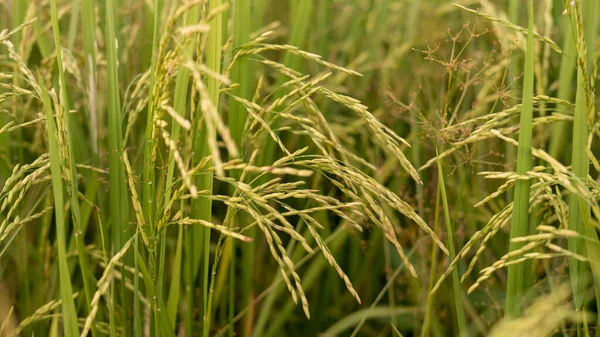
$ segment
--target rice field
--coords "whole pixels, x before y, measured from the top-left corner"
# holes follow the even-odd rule
[[[600,112],[595,94],[598,78],[600,1],[593,0],[0,0],[0,337],[118,337],[418,336],[423,337],[528,336],[600,336],[600,159]]]

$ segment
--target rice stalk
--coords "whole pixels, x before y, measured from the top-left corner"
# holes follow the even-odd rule
[[[58,145],[56,134],[56,128],[52,111],[53,111],[48,93],[43,84],[41,82],[42,94],[47,125],[52,179],[52,186],[55,208],[56,229],[59,271],[60,291],[62,302],[62,307],[65,337],[77,337],[79,334],[79,329],[77,323],[77,314],[72,296],[73,292],[66,254],[66,225],[64,219],[64,211],[63,186]]]
[[[209,143],[214,143],[216,136],[214,120],[209,119],[209,104],[213,107],[217,114],[219,110],[219,90],[221,81],[213,76],[208,76],[206,82],[207,104],[202,104],[202,117],[207,121],[203,127],[200,120],[194,120],[196,132],[194,142],[194,157],[196,164],[209,155]],[[207,41],[206,66],[209,71],[217,74],[221,74],[221,55],[223,36],[223,12],[217,12],[209,23],[209,31]],[[208,295],[209,259],[210,235],[210,228],[203,228],[193,239],[203,252],[202,263],[202,292],[203,296],[202,317],[208,318]],[[193,199],[192,204],[192,218],[210,222],[212,215],[212,203],[210,199]],[[213,187],[213,172],[208,172],[196,177],[196,185],[198,189],[212,191]],[[207,337],[210,331],[210,322],[204,318],[202,326],[202,336]],[[225,3],[220,0],[210,2],[208,9],[209,13],[217,9]],[[196,78],[196,85],[201,85],[200,79]]]
[[[123,145],[123,133],[121,111],[121,102],[119,88],[119,66],[118,41],[116,35],[116,28],[114,4],[113,0],[105,0],[105,34],[107,71],[107,138],[108,142],[107,146],[109,167],[109,222],[111,230],[110,251],[116,253],[122,249],[127,239],[123,234],[128,225],[129,213],[129,202],[127,197],[125,168],[120,159]],[[114,335],[116,328],[115,316],[113,312],[116,308],[109,306],[109,315],[111,330]],[[111,282],[111,293],[116,302],[120,296]],[[120,297],[125,299],[125,286],[122,280]],[[124,305],[121,312],[123,318],[128,306]]]
[[[252,3],[248,0],[236,0],[234,6],[233,19],[233,42],[232,47],[234,51],[249,41],[252,24]],[[254,65],[246,57],[238,58],[232,68],[231,81],[239,84],[230,94],[249,100],[254,90],[252,86],[254,81]],[[228,126],[238,149],[244,154],[244,138],[247,120],[247,112],[245,107],[232,96],[229,101]],[[242,283],[242,306],[250,300],[250,291],[252,284],[252,277],[254,269],[255,248],[254,244],[247,244],[242,247],[243,254]],[[236,244],[234,240],[228,240],[229,252],[231,258],[229,275],[229,319],[232,320],[235,312],[235,294],[236,284],[235,280],[236,262],[235,256]],[[244,219],[235,214],[231,225],[235,226]],[[232,176],[239,178],[239,172],[232,170]],[[230,336],[234,335],[234,330],[230,329]],[[255,232],[247,234],[254,236]]]
[[[572,172],[579,179],[586,179],[589,172],[589,160],[585,146],[589,130],[589,124],[593,119],[594,103],[590,96],[591,84],[589,77],[589,63],[590,59],[587,41],[589,36],[595,41],[597,24],[597,20],[591,19],[585,22],[588,26],[582,24],[583,11],[598,9],[595,5],[586,3],[582,6],[581,1],[575,1],[575,6],[567,8],[568,15],[573,18],[572,21],[575,25],[577,54],[577,90],[575,108],[575,117],[573,133]],[[594,242],[599,242],[594,230],[590,228],[590,208],[585,199],[578,195],[574,194],[569,197],[569,229],[580,233]],[[577,310],[581,309],[585,299],[584,294],[589,282],[589,274],[587,265],[573,258],[569,258],[569,267],[574,299]],[[570,238],[569,243],[569,250],[576,254],[598,258],[597,248],[594,244],[585,242],[580,238]],[[592,264],[594,287],[598,297],[598,283],[597,266]]]
[[[441,193],[441,197],[446,225],[448,240],[449,260],[454,260],[456,256],[455,251],[453,235],[454,231],[451,224],[449,207],[446,192],[446,187],[444,181],[444,176],[442,164],[442,161],[438,161],[438,182],[439,186],[438,188]],[[462,297],[460,289],[460,283],[457,269],[452,270],[454,300],[459,333],[463,337],[468,335],[467,327]]]
[[[559,85],[557,94],[557,98],[564,100],[571,100],[573,96],[572,86],[576,65],[573,61],[573,59],[577,53],[575,44],[575,40],[572,31],[573,24],[571,23],[572,17],[567,16],[568,19],[564,25],[564,48],[566,55],[561,56],[559,76]],[[549,147],[549,153],[555,158],[560,158],[563,143],[566,138],[568,131],[568,123],[562,122],[554,125]]]
[[[529,0],[528,5],[528,15],[529,19],[526,52],[524,69],[523,96],[522,94],[523,104],[521,111],[517,166],[517,174],[524,175],[531,169],[532,116],[533,112],[534,56],[534,37],[533,33],[534,17],[533,1]],[[510,235],[511,239],[527,235],[529,231],[529,202],[531,181],[527,179],[520,179],[515,183],[514,204]],[[523,286],[527,281],[523,279],[526,273],[524,264],[508,266],[505,314],[509,317],[518,317],[522,311],[520,302],[524,291]],[[509,252],[517,251],[523,247],[521,243],[510,241]]]

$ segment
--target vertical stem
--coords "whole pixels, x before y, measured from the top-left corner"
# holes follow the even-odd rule
[[[148,101],[148,111],[146,125],[146,134],[144,158],[143,183],[143,202],[147,206],[143,208],[147,211],[148,222],[152,224],[154,219],[155,199],[155,168],[153,152],[155,141],[152,132],[154,128],[154,109],[155,111],[154,95],[157,67],[158,33],[158,28],[160,24],[159,17],[159,13],[160,9],[158,0],[154,0],[153,34],[152,41],[152,56],[150,72],[149,98]]]
[[[252,5],[252,9],[251,13],[252,17],[251,24],[251,31],[255,31],[263,27],[264,23],[265,25],[264,19],[267,0],[251,0]]]
[[[185,67],[180,67],[178,71],[175,87],[174,102],[174,110],[182,116],[186,116],[186,110],[190,77],[189,70]],[[167,170],[166,185],[164,194],[165,205],[171,200],[175,163],[174,158],[174,153],[170,151]],[[178,296],[172,297],[171,295],[179,294],[179,284],[172,283],[170,288],[168,305],[169,311],[169,316],[174,328],[178,302]],[[200,6],[193,6],[186,15],[185,20],[186,24],[190,25],[198,23],[200,15]],[[193,296],[193,279],[189,274],[190,269],[186,271],[185,284],[186,298],[191,300]],[[180,228],[177,244],[177,252],[180,262],[181,256],[182,246],[187,246],[190,250],[192,246],[187,244],[188,240],[183,240],[183,230]],[[186,332],[190,333],[192,324],[192,315],[191,304],[194,302],[188,302],[188,309],[185,315]],[[171,124],[171,136],[174,141],[178,140],[180,135],[181,127],[179,123],[175,122]],[[192,59],[195,48],[195,43],[190,43],[184,51],[184,57]],[[164,233],[161,242],[161,252],[166,242]],[[164,263],[164,259],[161,256],[159,271]],[[173,275],[173,281],[178,280],[181,275]],[[193,259],[186,260],[190,266]],[[174,272],[180,273],[181,269],[178,269]],[[186,233],[190,229],[185,229]]]
[[[448,238],[448,244],[449,256],[450,262],[454,260],[456,256],[453,238],[453,230],[450,217],[443,172],[442,160],[438,160],[438,178],[439,190],[441,193],[441,197],[444,213]],[[457,320],[460,337],[467,337],[467,328],[465,314],[462,302],[462,296],[460,290],[460,283],[457,268],[454,268],[452,272],[454,299]]]
[[[597,1],[585,1],[583,7],[579,0],[575,4],[575,8],[569,10],[576,33],[577,59],[577,89],[573,133],[572,164],[573,173],[583,182],[587,180],[589,172],[589,159],[586,151],[589,131],[589,121],[595,110],[592,89],[594,79],[591,79],[597,33],[598,20],[596,15],[583,16],[584,13],[596,13],[598,9]],[[569,199],[569,229],[574,230],[589,238],[590,242],[585,242],[580,238],[570,239],[568,243],[569,250],[584,256],[589,256],[591,261],[595,262],[599,255],[597,244],[598,240],[594,227],[590,227],[590,207],[582,196],[573,193]],[[569,259],[569,267],[576,309],[581,309],[589,284],[589,269],[588,265],[574,259]],[[591,263],[594,274],[594,284],[597,297],[600,290],[598,285],[600,281],[596,263]]]
[[[62,303],[62,309],[64,329],[64,333],[66,337],[79,337],[79,329],[77,323],[77,314],[72,296],[73,292],[68,265],[66,251],[66,242],[65,238],[66,234],[64,215],[63,184],[61,174],[62,170],[60,164],[59,152],[56,135],[56,127],[54,121],[51,102],[47,91],[44,86],[42,90],[47,127],[51,166],[52,186],[54,199],[57,243],[59,271],[60,291]],[[52,1],[53,10],[55,8],[55,1]],[[43,81],[40,82],[43,87]]]
[[[73,0],[69,27],[68,36],[68,49],[73,49],[73,48],[75,41],[78,26],[79,16],[79,9],[81,6],[81,1],[83,0]]]
[[[587,145],[588,128],[587,121],[587,113],[585,105],[584,78],[581,68],[578,68],[576,103],[574,122],[572,157],[572,168],[575,175],[582,179],[586,179],[588,174],[589,166],[589,161],[585,149]],[[575,305],[577,309],[581,309],[583,304],[589,278],[586,276],[588,272],[587,265],[573,258],[569,258],[570,273],[573,289]],[[576,195],[572,195],[569,199],[569,229],[582,233],[584,229],[584,225],[589,219],[589,209],[581,196]],[[582,238],[573,238],[568,241],[569,250],[576,254],[580,254],[585,257],[585,250],[584,243]]]
[[[521,0],[509,0],[509,20],[513,23],[518,25],[520,21],[520,10]],[[520,58],[516,55],[511,55],[509,63],[509,79],[517,81],[516,80],[519,76],[521,72],[519,62]],[[506,144],[505,148],[506,162],[510,164],[515,160],[517,154],[513,145],[511,144]],[[506,195],[506,201],[508,202],[512,201],[512,197],[508,192]]]
[[[237,0],[235,3],[233,22],[234,35],[233,46],[235,54],[240,46],[249,41],[249,35],[251,28],[251,0]],[[254,66],[249,62],[247,58],[243,57],[237,61],[232,70],[231,78],[233,82],[241,84],[231,94],[250,100],[253,92]],[[254,267],[255,244],[249,243],[242,246],[242,254],[243,260],[241,294],[241,304],[244,308],[249,302],[251,294],[252,278]],[[247,112],[242,104],[231,98],[229,102],[229,116],[228,121],[231,134],[237,146],[242,152],[244,156],[242,142],[247,117]],[[231,239],[229,242],[230,253],[229,292],[229,322],[232,323],[233,317],[235,310],[234,305],[235,289],[236,241]],[[232,225],[237,227],[242,218],[236,213],[233,218]],[[239,179],[240,171],[232,171],[233,178]],[[234,334],[233,324],[231,324],[230,337]],[[255,235],[250,232],[246,235]]]
[[[309,31],[312,17],[313,7],[314,0],[295,0],[290,3],[294,6],[291,9],[293,15],[291,15],[292,23],[289,44],[301,48],[304,43],[307,39],[307,35]],[[277,148],[275,142],[271,141],[267,141],[262,152],[262,165],[268,165],[272,164],[275,154]],[[300,68],[302,60],[298,57],[289,53],[285,53],[283,64],[292,69],[297,70]],[[278,127],[278,120],[275,120],[270,127],[275,131]],[[279,89],[274,98],[280,98],[285,92]],[[280,87],[286,80],[281,76],[276,87]]]
[[[109,216],[112,235],[112,241],[111,250],[113,254],[120,250],[126,241],[122,233],[128,227],[129,209],[129,200],[127,194],[125,168],[119,157],[122,152],[122,129],[121,106],[119,88],[118,58],[117,45],[113,0],[105,0],[106,34],[107,92],[108,153],[109,159]],[[128,326],[126,318],[127,306],[124,302],[121,315],[124,321],[124,328]],[[115,315],[111,312],[109,316],[111,328],[115,329]],[[124,298],[125,290],[124,278],[120,283],[121,298]],[[117,293],[113,292],[113,300],[118,300]],[[109,310],[114,310],[114,306],[109,306]]]
[[[12,19],[12,28],[14,29],[21,25],[25,17],[26,8],[27,2],[23,0],[19,1],[13,1],[12,6],[11,21]],[[19,163],[23,163],[23,151],[22,146],[18,146],[13,153],[10,149],[10,147],[7,147],[8,160],[12,167],[13,160],[18,160]],[[15,122],[19,125],[22,121],[22,115],[18,111],[18,102],[16,96],[13,99],[12,114]],[[17,31],[13,37],[15,46],[17,52],[22,52],[21,48],[22,44],[22,31]],[[22,130],[19,129],[15,131],[17,143],[21,144],[22,139]],[[13,85],[18,86],[20,80],[16,75],[13,79]],[[15,68],[15,73],[18,73],[18,68]]]
[[[134,313],[133,336],[136,337],[142,337],[142,327],[140,318],[142,314],[140,311],[139,290],[139,260],[138,254],[134,254],[134,278],[133,282],[134,290],[134,301],[133,305],[134,309]],[[139,246],[139,242],[137,234],[134,240],[134,248],[137,253]]]
[[[86,298],[86,306],[89,313],[92,296],[92,282],[89,278],[89,271],[86,256],[84,252],[84,245],[81,224],[81,217],[78,191],[78,179],[74,149],[73,149],[78,140],[74,137],[74,131],[78,126],[74,125],[75,121],[69,114],[69,101],[67,93],[67,83],[65,77],[65,71],[62,56],[62,48],[60,42],[60,33],[57,9],[55,0],[51,1],[52,26],[54,35],[56,55],[58,69],[60,92],[60,107],[62,110],[61,114],[66,122],[67,141],[66,145],[69,165],[67,176],[70,181],[70,187],[66,190],[70,191],[70,206],[74,229],[74,233],[82,276]]]
[[[26,267],[28,263],[27,236],[27,227],[23,227],[22,233],[19,237],[18,242],[20,249],[18,268],[22,285],[18,300],[28,304],[30,303],[30,277]],[[15,144],[20,144],[13,149],[11,147],[10,137],[6,134],[1,136],[2,141],[6,149],[6,173],[3,178],[9,177],[12,169],[16,163],[23,164],[23,151],[22,146],[23,136],[23,132],[20,128],[14,131]],[[23,0],[12,2],[12,8],[9,15],[13,30],[19,27],[24,22],[26,9],[28,5],[28,1]],[[11,100],[12,104],[10,115],[6,116],[6,124],[11,120],[19,125],[23,120],[23,114],[20,114],[18,109],[19,101],[16,94]],[[22,52],[23,41],[23,31],[17,31],[12,38],[18,53]],[[13,86],[18,87],[22,82],[17,75],[12,80]],[[33,308],[26,304],[24,309],[25,313],[29,314],[33,312]],[[15,64],[13,71],[19,73],[18,65]],[[3,119],[6,114],[2,113]],[[6,4],[7,8],[10,5]]]
[[[526,175],[531,168],[532,115],[533,111],[534,59],[533,27],[534,21],[533,0],[529,0],[528,7],[528,14],[529,18],[523,89],[523,100],[520,123],[517,164],[517,174]],[[510,235],[511,240],[509,248],[510,252],[520,249],[524,244],[511,241],[512,239],[527,235],[529,231],[529,213],[530,179],[519,179],[516,183],[514,195],[514,209],[512,219]],[[523,294],[525,264],[512,264],[508,268],[507,293],[505,305],[505,315],[513,318],[519,316],[521,312],[520,302]]]
[[[216,73],[221,73],[221,59],[223,31],[223,14],[222,12],[215,15],[210,24],[206,60],[206,64],[209,69]],[[210,243],[210,228],[202,227],[199,237],[193,237],[201,241],[196,243],[201,247],[203,256],[202,266],[203,322],[203,336],[208,337],[210,330],[210,322],[208,319],[208,289],[209,267]],[[194,154],[196,163],[209,155],[208,142],[208,132],[207,127],[215,127],[206,125],[201,127],[202,120],[194,121],[199,129],[196,133],[195,146]],[[212,202],[210,198],[197,198],[192,201],[192,214],[194,218],[210,221],[212,216]],[[206,82],[209,98],[218,112],[219,110],[219,90],[220,82],[212,76],[208,76]],[[213,173],[210,171],[196,176],[196,184],[199,190],[209,190],[212,195],[213,183]],[[213,11],[224,3],[224,0],[214,0],[209,2],[209,12]]]
[[[417,27],[417,23],[419,18],[419,14],[421,2],[420,0],[409,0],[409,8],[406,14],[405,22],[404,39],[407,42],[413,41],[416,34]]]
[[[96,7],[96,0],[83,0],[82,5],[82,19],[83,41],[84,53],[86,69],[84,73],[87,74],[88,95],[89,99],[88,109],[90,116],[91,146],[97,156],[99,146],[98,141],[98,129],[100,125],[98,118],[96,102],[96,40],[95,36],[96,30],[96,15],[95,11]]]
[[[431,323],[433,315],[434,303],[434,294],[431,294],[431,291],[435,285],[437,272],[437,264],[438,248],[436,244],[432,243],[431,251],[430,268],[428,287],[428,291],[431,295],[427,299],[425,315],[421,332],[421,337],[429,337],[430,335]],[[433,230],[437,233],[439,215],[440,193],[439,194],[440,186],[438,183],[438,193],[436,193],[434,224]]]
[[[559,85],[557,95],[558,99],[570,101],[573,95],[573,79],[575,72],[575,64],[574,59],[577,53],[575,45],[575,40],[573,36],[572,25],[572,18],[568,17],[568,20],[563,30],[565,42],[564,40],[563,50],[565,51],[566,55],[561,55],[561,58],[559,74]],[[549,147],[549,154],[559,161],[563,151],[564,144],[568,130],[569,123],[565,122],[559,122],[553,127],[552,136]],[[558,109],[563,110],[565,109],[561,106],[557,106]]]

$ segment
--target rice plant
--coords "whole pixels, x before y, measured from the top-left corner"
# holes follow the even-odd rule
[[[0,336],[253,336],[600,336],[598,306],[600,295],[600,252],[597,230],[600,212],[598,99],[598,2],[594,0],[458,0],[421,0],[0,0]]]

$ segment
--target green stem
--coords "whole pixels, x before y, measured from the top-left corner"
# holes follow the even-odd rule
[[[173,108],[180,116],[186,116],[186,109],[190,76],[189,70],[185,67],[180,67],[177,74],[175,89]],[[179,298],[179,282],[175,281],[180,279],[181,268],[176,268],[173,272],[169,295],[168,305],[169,317],[172,324],[171,328],[175,328],[175,322]],[[171,200],[172,194],[174,172],[175,166],[174,153],[170,150],[167,170],[166,185],[164,193],[164,204],[168,204]],[[200,6],[195,6],[186,13],[185,22],[188,25],[196,24],[199,20],[200,14]],[[175,264],[177,267],[181,260],[182,246],[188,246],[184,244],[183,235],[183,231],[181,228],[178,235],[176,259]],[[174,121],[171,125],[171,138],[175,141],[179,140],[181,129],[181,125]],[[196,46],[195,43],[190,43],[183,52],[185,57],[191,59]],[[192,320],[192,310],[187,310],[185,317],[186,327],[187,332],[191,330]],[[190,277],[185,277],[186,289],[189,289],[188,298],[192,297],[191,290],[193,287],[192,281]],[[161,238],[161,253],[166,245],[166,229]],[[164,260],[161,256],[159,270],[163,268]],[[187,261],[191,262],[194,260],[190,259]]]
[[[214,16],[210,23],[207,45],[206,66],[212,71],[216,73],[221,73],[221,59],[223,34],[222,30],[224,17],[222,11]],[[209,228],[204,227],[199,230],[199,235],[194,235],[194,240],[198,240],[201,242],[194,242],[202,248],[202,263],[203,267],[202,274],[203,278],[202,280],[203,308],[202,312],[203,322],[203,336],[208,337],[210,330],[210,321],[207,319],[208,315],[208,285],[209,271],[210,237],[211,232]],[[208,125],[200,126],[203,121],[199,120],[195,122],[200,129],[196,131],[195,148],[195,163],[199,162],[209,155],[208,142],[208,127],[214,128],[214,125]],[[212,215],[212,200],[209,198],[197,198],[192,201],[192,214],[193,218],[211,221]],[[219,92],[220,82],[212,76],[208,76],[206,82],[208,97],[218,112],[219,110]],[[213,185],[213,173],[210,171],[196,176],[196,184],[199,190],[208,190],[212,195]],[[209,13],[224,4],[224,0],[215,0],[209,2]]]
[[[577,52],[573,35],[571,20],[568,20],[563,31],[565,40],[563,48],[566,54],[561,56],[559,75],[559,85],[557,94],[557,98],[561,100],[571,101],[573,94],[573,79],[575,72],[576,64],[574,61]],[[569,122],[558,122],[553,128],[552,135],[549,147],[549,153],[553,158],[560,159],[563,152],[564,143],[567,138]],[[563,105],[556,105],[560,110],[564,110]]]
[[[442,160],[438,160],[438,178],[439,190],[441,193],[441,197],[444,213],[448,238],[448,244],[449,256],[450,262],[454,260],[456,256],[453,237],[453,230],[450,218],[449,208],[447,198],[442,164]],[[462,302],[462,297],[460,289],[460,283],[457,268],[454,268],[452,272],[454,298],[457,320],[460,336],[465,337],[467,336],[467,327],[464,309]]]
[[[583,184],[588,179],[589,169],[589,159],[587,153],[587,145],[589,130],[588,120],[594,113],[595,109],[591,91],[592,82],[590,79],[592,72],[593,57],[597,32],[598,19],[596,15],[585,16],[584,21],[584,13],[594,13],[598,11],[597,1],[586,1],[582,7],[580,0],[577,0],[574,8],[569,10],[577,40],[577,88],[573,131],[572,164],[573,173]],[[598,239],[594,228],[590,223],[590,208],[585,199],[580,194],[571,194],[569,200],[569,229],[576,231],[589,238],[591,242],[586,242],[581,238],[573,238],[568,241],[569,250],[577,254],[590,257],[593,261],[599,257]],[[589,269],[588,264],[569,258],[569,268],[574,296],[575,305],[578,310],[582,308],[589,285]],[[596,264],[592,262],[591,266],[594,273],[594,284],[596,293],[600,292],[600,273]]]
[[[529,18],[523,89],[523,100],[520,121],[520,128],[518,145],[517,174],[522,175],[527,175],[532,166],[531,153],[533,104],[534,59],[533,27],[534,23],[533,0],[529,0],[528,9]],[[521,248],[524,243],[513,242],[512,239],[529,234],[529,213],[530,179],[517,179],[514,195],[514,207],[511,226],[509,251],[513,252]],[[505,315],[513,318],[519,316],[521,312],[520,302],[524,291],[523,286],[525,282],[524,278],[526,265],[521,263],[508,266],[507,287],[507,292],[505,306]]]
[[[437,258],[439,250],[436,244],[432,243],[431,252],[430,265],[430,269],[428,287],[428,293],[430,294],[427,299],[425,315],[421,332],[421,337],[429,337],[434,306],[433,306],[435,297],[431,292],[435,284],[437,275]],[[439,193],[440,189],[440,184],[438,184],[438,192],[436,196],[434,219],[434,225],[433,229],[436,233],[438,228],[439,215],[440,197],[441,193]]]
[[[90,273],[85,252],[84,253],[83,231],[81,227],[81,218],[79,198],[78,177],[75,157],[73,148],[77,143],[74,135],[74,131],[78,126],[74,125],[75,121],[70,115],[69,102],[67,91],[67,83],[65,77],[65,71],[62,56],[62,48],[60,44],[60,34],[58,16],[55,0],[51,1],[52,25],[53,29],[60,87],[60,99],[62,111],[61,113],[66,123],[67,140],[68,144],[65,145],[68,149],[69,172],[70,188],[66,190],[70,191],[71,203],[70,207],[74,228],[74,233],[85,292],[87,310],[90,311],[90,304],[92,297],[92,281],[90,279]]]
[[[56,228],[58,257],[59,271],[60,291],[62,303],[62,315],[64,327],[64,332],[66,337],[79,337],[79,329],[77,323],[77,314],[72,296],[73,292],[68,265],[66,250],[66,235],[64,209],[63,186],[59,153],[56,135],[56,128],[53,116],[52,104],[46,88],[42,86],[44,82],[40,80],[42,90],[44,107],[48,132],[48,139],[51,165],[52,187],[54,199]],[[55,1],[51,1],[54,14],[56,7]]]
[[[293,6],[291,10],[292,16],[291,34],[290,35],[289,44],[301,48],[307,39],[307,35],[309,31],[311,22],[314,0],[296,0],[291,3]],[[272,164],[277,150],[276,143],[269,139],[264,145],[262,153],[262,165],[268,165]],[[294,55],[289,53],[285,54],[283,64],[287,67],[295,70],[299,70],[302,64],[302,59]],[[281,75],[275,88],[280,88],[286,79]],[[276,92],[275,99],[284,95],[285,91],[280,89]],[[276,131],[279,120],[275,119],[272,123],[271,128]],[[268,176],[266,176],[260,181],[263,182]],[[266,120],[269,120],[269,116],[267,116]]]
[[[251,28],[251,0],[237,0],[235,4],[233,20],[234,38],[233,42],[234,54],[238,52],[237,48],[248,42]],[[231,94],[249,100],[254,90],[253,84],[255,67],[247,58],[241,57],[233,67],[231,76],[232,82],[240,84]],[[243,139],[247,117],[247,113],[244,106],[232,97],[229,101],[229,108],[228,125],[233,138],[243,155]],[[252,242],[242,246],[243,263],[241,289],[242,306],[246,306],[250,299],[254,266],[255,246]],[[232,239],[229,243],[230,252],[229,293],[229,321],[232,322],[235,311],[235,279],[236,261],[235,257],[236,241]],[[236,213],[233,217],[232,225],[238,227],[243,218]],[[240,179],[240,171],[232,171],[233,178]],[[232,324],[230,336],[234,333]],[[247,235],[254,236],[254,233],[248,232]],[[247,327],[244,331],[249,331]]]
[[[126,184],[125,168],[120,158],[122,151],[122,129],[121,106],[119,88],[119,81],[117,43],[113,0],[106,0],[105,5],[106,25],[106,41],[107,101],[108,148],[109,166],[109,207],[109,216],[112,235],[111,251],[113,255],[120,250],[127,240],[123,236],[124,230],[128,228],[129,208],[129,199]],[[112,311],[116,310],[114,306],[109,306],[109,318],[113,332],[116,328],[115,316]],[[120,285],[121,298],[125,299],[125,281],[123,278]],[[121,314],[123,318],[127,317],[127,304],[123,303]],[[117,303],[118,299],[117,292],[113,292],[113,298]],[[128,327],[127,320],[124,319],[123,326]]]

